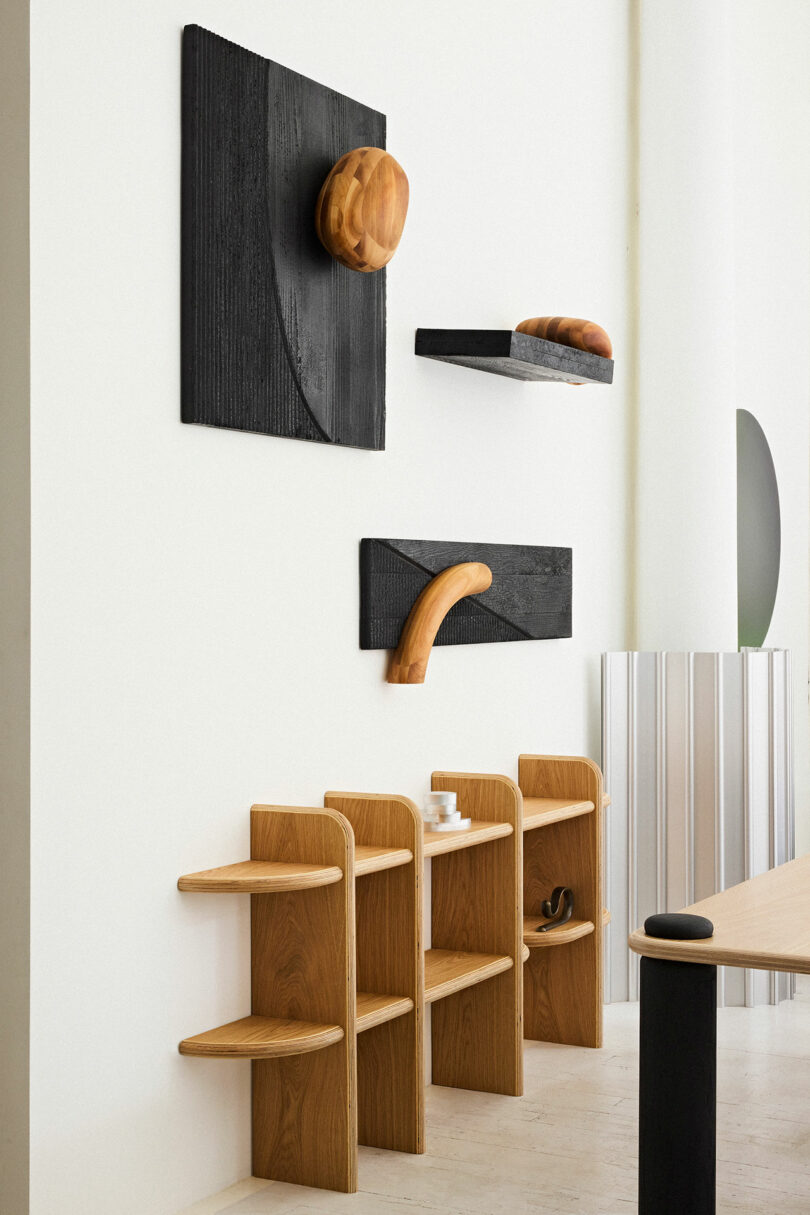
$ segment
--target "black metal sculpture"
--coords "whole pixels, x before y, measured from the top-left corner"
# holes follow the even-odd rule
[[[536,932],[546,932],[562,925],[569,921],[572,917],[574,905],[574,897],[570,888],[559,886],[554,888],[550,899],[544,900],[541,906],[541,912],[550,922],[538,926]]]

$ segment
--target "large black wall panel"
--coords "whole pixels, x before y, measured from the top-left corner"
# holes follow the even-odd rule
[[[182,322],[182,419],[188,422],[373,449],[384,448],[385,408],[385,270],[370,274],[352,272],[332,259],[319,243],[314,228],[315,205],[323,180],[340,155],[360,145],[385,147],[386,116],[194,25],[185,27],[183,45]]]

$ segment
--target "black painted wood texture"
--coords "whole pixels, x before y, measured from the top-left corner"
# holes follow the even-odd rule
[[[417,355],[526,381],[552,381],[572,383],[612,383],[614,366],[613,360],[558,343],[510,330],[420,329],[416,331],[415,351]]]
[[[640,972],[638,1215],[716,1215],[716,1047],[717,967],[700,963],[687,963],[641,957]]]
[[[500,642],[568,637],[572,636],[572,550],[568,548],[478,543],[366,538],[360,542],[360,645],[362,649],[395,648],[410,610],[421,590],[435,575],[454,564],[471,561],[487,563],[493,574],[492,586],[483,593],[462,600],[451,608],[440,628],[434,645]]]
[[[385,147],[386,116],[197,26],[186,26],[183,39],[182,310],[182,421],[378,450],[385,447],[385,271],[361,275],[338,264],[321,246],[314,229],[315,204],[324,178],[342,154],[362,144]]]

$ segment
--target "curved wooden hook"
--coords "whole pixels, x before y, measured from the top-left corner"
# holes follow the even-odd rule
[[[451,566],[434,577],[422,591],[415,602],[403,628],[397,648],[392,657],[387,678],[388,683],[415,684],[424,682],[430,651],[440,626],[451,607],[464,597],[484,591],[492,585],[492,572],[486,564],[475,562],[466,562]]]

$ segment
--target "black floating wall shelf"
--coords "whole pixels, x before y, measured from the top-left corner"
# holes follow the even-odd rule
[[[423,329],[416,330],[415,354],[525,381],[553,381],[580,384],[589,383],[612,384],[614,364],[613,360],[552,341],[509,330]]]
[[[491,587],[472,597],[465,597],[450,608],[439,629],[434,644],[443,645],[500,642],[571,637],[572,633],[572,550],[568,548],[478,543],[369,538],[361,540],[360,561],[361,596],[360,613],[360,644],[362,649],[396,648],[406,621],[420,592],[439,572],[462,562],[484,563],[492,572]]]

